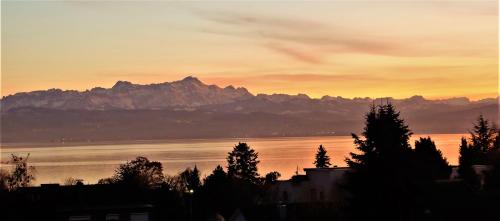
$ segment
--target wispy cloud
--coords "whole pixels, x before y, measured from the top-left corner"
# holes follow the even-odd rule
[[[349,26],[345,23],[340,24],[330,21],[326,23],[304,19],[275,15],[237,12],[196,10],[195,14],[205,20],[215,24],[200,28],[202,32],[240,37],[254,40],[261,46],[280,54],[299,61],[312,64],[317,64],[326,62],[329,55],[352,53],[389,56],[410,57],[445,56],[479,56],[490,51],[484,51],[484,47],[476,43],[472,45],[464,43],[464,38],[453,38],[449,35],[445,36],[423,30],[421,34],[406,34],[400,31],[395,32],[388,26],[389,30],[378,30],[382,27],[363,27]],[[474,13],[497,14],[498,11],[487,8],[479,7],[474,9]],[[459,14],[453,6],[449,12],[450,16],[454,14]],[[432,7],[431,4],[424,7]]]
[[[355,52],[383,54],[390,53],[393,47],[394,43],[390,43],[374,40],[373,36],[357,37],[356,31],[344,27],[329,25],[317,22],[297,19],[284,18],[262,15],[248,15],[225,12],[215,12],[199,11],[196,13],[204,19],[219,24],[218,26],[209,28],[201,28],[200,31],[207,33],[227,35],[257,39],[261,41],[261,46],[299,61],[315,64],[322,63],[325,55],[332,52],[343,53]]]
[[[275,43],[269,43],[264,46],[276,52],[281,53],[297,60],[305,62],[314,64],[318,64],[323,62],[320,55],[306,51],[307,50],[299,50],[295,47],[288,47]]]

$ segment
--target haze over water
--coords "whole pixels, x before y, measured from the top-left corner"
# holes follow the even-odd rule
[[[303,168],[313,167],[314,156],[319,145],[325,146],[334,166],[346,166],[344,159],[354,150],[353,139],[349,136],[327,136],[323,137],[297,137],[263,138],[215,139],[176,140],[171,142],[144,144],[128,144],[96,145],[61,147],[1,147],[1,162],[7,161],[11,154],[19,154],[24,155],[30,152],[30,165],[35,166],[37,171],[35,185],[43,183],[61,183],[68,177],[84,179],[84,183],[95,183],[101,178],[111,177],[119,164],[129,161],[138,156],[146,156],[151,160],[160,161],[163,165],[165,174],[174,175],[188,167],[192,167],[196,164],[201,171],[203,177],[209,174],[219,164],[225,167],[227,153],[239,142],[246,142],[259,153],[259,172],[262,176],[271,171],[279,171],[282,175],[281,179],[287,179],[294,175],[298,167],[299,173],[303,173]],[[466,134],[417,134],[412,136],[411,143],[413,147],[416,138],[430,136],[451,165],[457,165],[460,138]]]

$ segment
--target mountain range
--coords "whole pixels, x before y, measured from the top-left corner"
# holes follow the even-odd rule
[[[402,99],[385,98],[381,99],[332,97],[328,96],[316,99],[303,94],[294,95],[278,94],[252,94],[246,88],[229,86],[224,88],[214,85],[206,85],[198,79],[190,76],[178,81],[144,85],[135,84],[125,81],[119,81],[111,88],[99,88],[83,91],[53,89],[18,93],[3,97],[0,102],[1,108],[2,144],[13,143],[50,143],[151,140],[177,138],[254,137],[271,136],[347,135],[362,130],[364,117],[371,105],[389,102],[395,105],[415,133],[466,133],[480,113],[493,122],[498,122],[498,99],[494,98],[472,101],[466,98],[458,98],[431,100],[418,96]]]

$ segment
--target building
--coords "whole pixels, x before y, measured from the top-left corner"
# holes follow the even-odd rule
[[[343,195],[340,185],[344,179],[345,173],[350,169],[347,167],[334,167],[332,168],[304,168],[305,175],[297,175],[286,181],[279,181],[271,187],[270,197],[272,202],[277,203],[289,204],[296,203],[316,203],[320,202],[331,203],[337,203],[341,202]]]
[[[41,186],[35,187],[25,187],[12,192],[1,192],[0,197],[3,201],[0,205],[1,208],[6,209],[2,216],[2,220],[43,220],[66,221],[150,221],[157,220],[157,211],[155,207],[158,205],[153,196],[158,193],[154,193],[150,190],[138,190],[130,191],[130,189],[123,186],[115,185],[85,185],[61,186],[58,184],[42,184]]]

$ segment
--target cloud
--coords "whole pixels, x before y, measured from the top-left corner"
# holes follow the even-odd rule
[[[477,35],[467,28],[457,29],[451,29],[448,35],[445,31],[447,27],[438,30],[431,28],[427,31],[424,26],[434,26],[426,21],[410,21],[408,25],[415,27],[424,27],[419,34],[407,34],[404,30],[393,30],[393,22],[387,21],[385,25],[380,26],[374,25],[367,27],[351,25],[347,22],[339,23],[334,20],[322,22],[292,17],[264,14],[221,11],[195,10],[195,14],[204,20],[213,23],[198,30],[207,33],[225,35],[255,40],[259,46],[267,48],[277,53],[298,61],[313,64],[327,63],[329,55],[354,53],[361,54],[403,57],[463,56],[472,56],[491,55],[490,46],[481,44],[469,37]],[[458,4],[451,4],[451,9],[442,5],[422,4],[422,8],[416,10],[426,11],[431,10],[446,13],[439,17],[446,21],[438,20],[444,25],[452,20],[445,17],[460,14],[455,10],[467,10],[465,6]],[[474,9],[475,13],[497,14],[496,10],[478,6]],[[457,33],[466,34],[461,37],[454,37]]]
[[[381,54],[388,53],[392,50],[394,43],[391,43],[374,40],[373,36],[360,37],[360,32],[344,27],[304,20],[284,18],[262,15],[249,15],[218,11],[216,12],[198,11],[196,14],[204,19],[218,24],[218,26],[207,28],[200,28],[199,31],[206,33],[226,35],[233,36],[256,39],[260,40],[261,46],[302,62],[316,64],[324,62],[322,58],[328,53],[336,52],[341,53],[357,52]]]
[[[205,77],[201,77],[202,81],[204,81],[222,86],[233,84],[237,86],[250,87],[255,86],[259,87],[276,86],[289,86],[292,84],[305,84],[305,83],[314,85],[319,84],[327,84],[358,81],[359,82],[379,82],[387,79],[381,76],[375,76],[372,74],[316,74],[312,73],[290,74],[283,74],[278,73],[274,74],[263,74],[247,76],[236,75],[230,76],[218,76],[210,75]]]
[[[321,58],[316,54],[310,53],[306,51],[302,50],[297,50],[297,48],[287,47],[274,43],[269,43],[265,45],[265,46],[270,49],[279,53],[281,53],[300,61],[308,63],[317,64],[319,64],[323,62]]]

